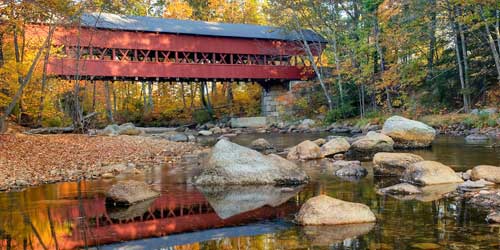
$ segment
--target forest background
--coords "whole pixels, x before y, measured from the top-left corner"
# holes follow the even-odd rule
[[[261,86],[248,82],[210,82],[206,84],[183,82],[162,83],[118,81],[107,83],[85,79],[78,82],[49,77],[45,73],[46,58],[52,53],[57,53],[58,48],[47,46],[50,37],[32,39],[25,35],[26,25],[33,22],[56,22],[60,25],[74,25],[84,11],[233,23],[257,24],[281,27],[290,32],[301,28],[310,29],[322,35],[329,42],[320,61],[319,79],[300,86],[314,89],[291,102],[293,112],[285,117],[290,121],[306,118],[318,118],[329,123],[351,118],[364,119],[376,119],[397,113],[416,118],[427,115],[468,114],[475,108],[498,107],[500,102],[500,1],[494,0],[232,0],[93,0],[71,1],[64,0],[20,1],[2,0],[0,6],[0,117],[30,127],[66,126],[74,123],[74,98],[80,103],[77,107],[82,116],[94,113],[98,114],[98,127],[113,122],[119,123],[130,122],[144,126],[169,126],[236,116],[255,116],[260,114]],[[498,117],[488,115],[479,119],[462,116],[458,119],[468,119],[476,126],[498,126]],[[324,82],[325,88],[320,88],[319,80]]]

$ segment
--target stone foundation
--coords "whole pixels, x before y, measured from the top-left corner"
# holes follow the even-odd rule
[[[261,101],[261,110],[262,116],[267,116],[269,121],[281,121],[284,115],[290,111],[291,102],[293,101],[293,96],[288,87],[289,84],[273,84],[267,88],[263,88],[263,91]]]

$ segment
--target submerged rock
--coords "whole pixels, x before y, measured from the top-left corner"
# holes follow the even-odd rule
[[[441,163],[433,161],[422,161],[410,165],[405,171],[402,178],[403,181],[418,185],[429,185],[449,183],[462,183],[463,181],[451,168]]]
[[[290,149],[290,150],[287,156],[287,159],[294,160],[309,160],[322,158],[321,155],[321,151],[319,146],[313,142],[307,140],[302,142],[296,146]]]
[[[425,160],[420,156],[408,153],[386,153],[382,152],[374,155],[373,161],[374,165],[374,174],[384,176],[401,176],[406,169],[412,164],[418,162]]]
[[[323,145],[322,145],[320,149],[321,151],[321,155],[324,157],[329,157],[339,153],[343,153],[348,151],[350,147],[350,145],[348,141],[344,138],[340,137],[336,138],[334,138]]]
[[[340,161],[335,161],[333,164],[334,168],[335,167],[341,168],[334,173],[338,176],[363,176],[367,175],[367,170],[361,166],[361,162],[359,161],[350,161],[338,160]]]
[[[435,138],[437,132],[433,128],[421,122],[409,119],[399,116],[393,116],[388,119],[385,122],[382,129],[382,133],[391,137],[394,141],[394,148],[422,148],[429,147]]]
[[[473,168],[470,175],[472,180],[478,180],[483,179],[487,181],[495,183],[500,184],[500,167],[493,166],[489,165],[480,165]]]
[[[294,163],[274,154],[266,156],[254,150],[239,145],[226,140],[219,140],[210,152],[208,159],[207,166],[200,175],[196,177],[195,183],[198,185],[235,185],[266,184],[298,184],[307,182],[308,178],[305,172]]]
[[[419,194],[423,192],[417,187],[413,185],[406,183],[401,183],[395,185],[384,188],[378,190],[378,193],[383,194],[402,195],[415,194]]]
[[[364,204],[348,202],[340,200],[324,195],[320,195],[312,198],[306,201],[301,208],[296,218],[297,222],[302,225],[329,225],[350,224],[374,222],[377,220],[375,216],[368,206],[364,205]]]
[[[131,180],[116,182],[105,194],[106,198],[106,202],[117,205],[130,205],[138,202],[143,201],[154,198],[161,194],[151,189],[150,186],[143,182]]]
[[[348,158],[353,159],[360,159],[367,160],[372,159],[373,155],[379,152],[392,152],[393,150],[394,141],[389,137],[385,135],[371,131],[365,136],[360,137],[352,143],[350,148],[347,154]]]
[[[196,188],[205,195],[204,196],[220,218],[224,219],[265,206],[276,207],[284,203],[297,194],[302,188],[302,186],[292,188],[288,187],[281,187],[269,185],[260,185],[258,186],[232,186],[228,187],[214,186],[200,186]]]
[[[465,139],[466,142],[484,142],[489,141],[490,138],[486,135],[480,134],[472,134],[465,137]]]
[[[474,189],[483,188],[489,185],[494,185],[494,183],[487,181],[483,180],[485,179],[479,179],[481,180],[474,181],[468,180],[462,183],[458,186],[458,188],[467,190],[468,189]]]

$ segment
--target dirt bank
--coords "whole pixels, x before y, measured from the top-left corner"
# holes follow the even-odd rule
[[[183,155],[199,149],[197,145],[193,143],[172,142],[165,140],[145,137],[125,136],[108,137],[102,136],[91,136],[75,134],[57,135],[34,135],[12,134],[10,135],[0,135],[0,190],[8,190],[25,186],[32,186],[47,183],[75,180],[79,178],[89,179],[97,178],[110,170],[106,166],[118,163],[131,163],[141,168],[177,161]]]

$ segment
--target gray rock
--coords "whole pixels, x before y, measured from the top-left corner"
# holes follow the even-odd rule
[[[189,141],[189,137],[182,133],[173,133],[169,135],[168,135],[167,139],[170,141],[179,142],[185,142]]]
[[[322,146],[328,141],[324,140],[326,139],[320,138],[313,141],[313,142],[319,146],[321,147]]]
[[[417,185],[423,185],[421,186],[430,185],[450,183],[462,183],[463,181],[451,168],[445,165],[438,162],[432,161],[422,161],[412,164],[407,168],[403,174],[402,179],[403,181]]]
[[[298,184],[307,182],[308,178],[305,172],[294,163],[273,154],[266,156],[256,151],[225,140],[220,140],[213,148],[209,156],[207,166],[200,175],[196,177],[195,183],[198,185],[239,185],[262,184]]]
[[[389,137],[385,135],[371,131],[365,136],[360,137],[352,143],[350,149],[347,153],[347,157],[351,159],[359,159],[368,160],[373,158],[373,155],[379,152],[392,152],[393,150],[394,141]]]
[[[419,194],[423,192],[417,187],[413,185],[406,183],[401,183],[395,185],[384,188],[378,190],[378,193],[382,194],[399,195]]]
[[[436,132],[433,128],[421,122],[412,120],[399,116],[393,116],[388,119],[385,122],[382,129],[382,133],[391,137],[394,141],[394,148],[422,148],[429,147],[435,138]]]
[[[401,176],[408,166],[414,163],[419,162],[425,160],[420,156],[408,153],[389,153],[381,152],[374,155],[373,161],[374,165],[374,174],[384,176]]]
[[[351,224],[375,222],[376,218],[370,208],[364,204],[348,202],[340,200],[324,195],[320,195],[310,199],[303,204],[297,215],[296,220],[300,225],[330,225]]]
[[[244,118],[231,118],[230,123],[232,128],[255,128],[266,127],[268,123],[267,118],[265,117],[246,117]]]
[[[207,130],[202,130],[198,132],[199,135],[204,136],[211,136],[213,133],[211,131]]]
[[[112,125],[107,125],[104,129],[99,131],[98,134],[103,135],[111,136],[115,136],[119,134],[118,133],[119,126],[115,124],[110,124]]]
[[[485,142],[490,140],[490,139],[487,135],[479,134],[472,134],[465,137],[465,139],[466,142]]]
[[[367,175],[367,170],[360,165],[362,164],[358,161],[345,161],[342,160],[334,162],[333,166],[336,167],[341,167],[334,173],[338,176],[356,176],[358,177]]]
[[[488,185],[494,185],[494,183],[486,181],[483,179],[475,181],[468,180],[458,185],[458,188],[461,189],[474,189],[483,188],[487,186]]]
[[[488,213],[486,220],[487,222],[492,223],[500,223],[500,213],[498,212],[493,212],[489,214]]]
[[[107,202],[112,204],[119,205],[130,205],[142,201],[154,198],[160,195],[159,193],[151,189],[150,186],[143,182],[131,180],[116,182],[105,194]]]
[[[265,151],[274,149],[274,146],[266,140],[262,138],[260,138],[251,142],[250,147],[251,148],[260,152],[265,152]]]

